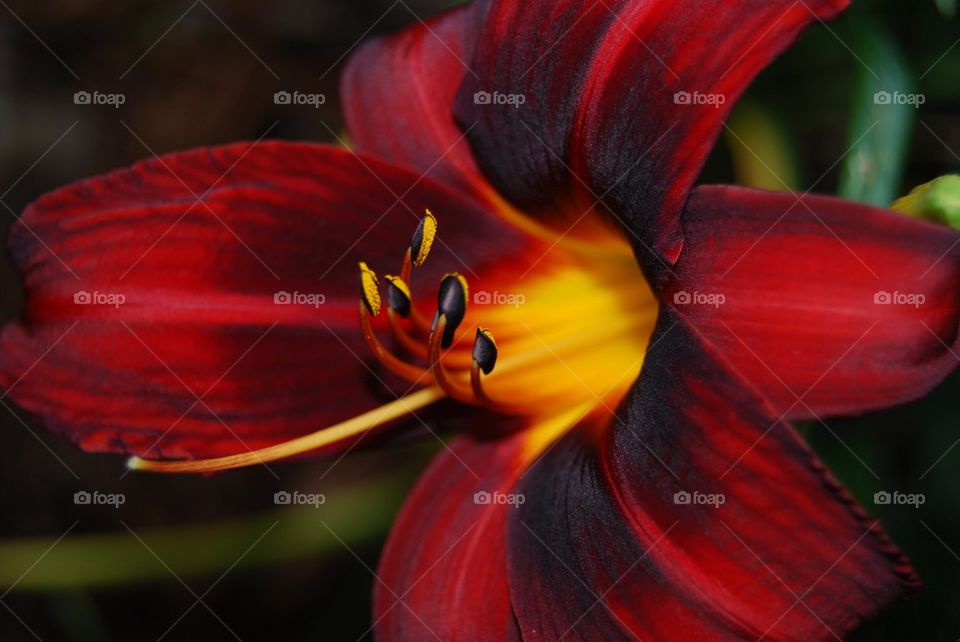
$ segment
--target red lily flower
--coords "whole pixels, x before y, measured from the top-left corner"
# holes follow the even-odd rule
[[[839,199],[719,186],[691,187],[730,109],[751,79],[809,23],[834,16],[847,0],[517,2],[492,0],[461,7],[359,50],[346,69],[342,90],[353,149],[264,141],[174,154],[56,190],[29,206],[11,232],[10,248],[26,282],[24,315],[0,336],[0,382],[14,400],[88,451],[134,453],[137,468],[173,471],[216,470],[301,454],[342,452],[389,427],[461,428],[414,488],[386,544],[375,589],[374,621],[379,640],[704,639],[826,640],[841,636],[919,583],[907,560],[812,454],[786,421],[873,410],[922,396],[952,369],[960,319],[960,237],[954,231]],[[884,292],[910,295],[918,305],[885,304]],[[379,284],[374,271],[396,266],[399,274]],[[382,313],[378,285],[387,285],[388,313]]]

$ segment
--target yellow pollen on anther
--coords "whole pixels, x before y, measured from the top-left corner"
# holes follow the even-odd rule
[[[362,300],[371,315],[376,316],[379,314],[381,307],[381,299],[379,291],[379,283],[375,272],[368,267],[366,262],[359,261],[361,294]]]
[[[415,267],[422,267],[428,256],[437,233],[437,220],[428,208],[416,231],[411,245],[412,255],[412,262]]]
[[[391,275],[385,275],[385,279],[400,290],[408,299],[412,298],[411,291],[407,285],[400,277]]]

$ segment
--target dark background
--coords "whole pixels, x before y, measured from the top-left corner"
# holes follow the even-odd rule
[[[368,639],[370,592],[380,546],[399,501],[436,445],[408,446],[397,452],[352,455],[344,461],[281,464],[283,484],[261,467],[210,477],[124,476],[123,458],[85,455],[12,408],[0,408],[0,634],[0,640],[91,640]],[[381,0],[144,2],[67,0],[55,2],[0,2],[0,196],[3,237],[15,213],[39,195],[68,182],[122,166],[156,153],[261,137],[328,141],[343,129],[336,87],[343,59],[360,38],[397,29],[452,3],[427,0]],[[828,28],[814,27],[752,87],[730,125],[746,142],[771,143],[786,160],[768,160],[793,187],[866,198],[849,179],[857,110],[864,106],[863,64],[883,70],[886,63],[869,52],[877,40],[888,44],[927,103],[875,135],[882,156],[895,161],[898,171],[871,181],[894,195],[960,167],[960,18],[949,17],[949,2],[864,0]],[[800,427],[819,453],[913,559],[927,589],[917,600],[895,606],[855,635],[856,640],[960,640],[960,446],[960,380],[955,376],[922,402],[863,417]],[[729,136],[720,140],[703,180],[764,183],[744,162]],[[318,510],[277,511],[272,493],[293,485],[327,494],[327,504]],[[4,320],[16,315],[20,296],[16,276],[5,261],[0,272],[0,303]],[[321,108],[274,106],[273,92],[282,89],[324,93],[329,100]],[[75,506],[72,494],[81,488],[126,494],[122,508]],[[82,89],[124,93],[127,102],[120,108],[74,105],[73,93]],[[919,508],[873,505],[874,491],[924,492],[926,503]],[[908,134],[904,150],[883,138],[899,127]],[[760,121],[772,127],[772,136],[757,128]]]

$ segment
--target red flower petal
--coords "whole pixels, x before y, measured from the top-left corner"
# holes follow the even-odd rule
[[[425,174],[447,185],[470,194],[491,190],[476,164],[464,133],[454,120],[451,104],[467,69],[477,31],[475,6],[452,10],[423,22],[418,22],[396,35],[367,41],[350,59],[342,76],[341,93],[351,141],[358,151],[370,153]]]
[[[960,236],[954,231],[883,210],[825,197],[763,192],[739,188],[710,186],[695,189],[685,212],[686,243],[672,283],[666,288],[666,300],[723,295],[722,305],[692,303],[676,306],[778,410],[790,417],[859,412],[920,398],[957,366],[956,352],[960,322]]]
[[[829,17],[848,4],[848,0],[751,0],[747,1],[699,0],[694,4],[664,0],[561,1],[537,3],[492,0],[471,65],[477,75],[467,74],[454,107],[462,127],[471,128],[470,138],[482,169],[508,198],[523,209],[553,215],[563,211],[575,219],[599,197],[650,246],[671,262],[679,252],[682,236],[678,221],[684,201],[732,105],[757,72],[788,46],[803,27],[817,19]],[[497,105],[475,100],[475,92],[499,92],[505,104],[511,95],[524,97],[526,103]],[[675,93],[687,91],[692,103],[704,101],[710,104],[676,104]]]
[[[666,309],[640,378],[621,413],[622,421],[605,432],[573,431],[534,465],[515,490],[527,498],[519,510],[510,513],[508,559],[511,599],[525,640],[648,639],[662,641],[749,639],[813,641],[841,637],[917,582],[906,560],[890,543],[874,521],[867,518],[788,426],[773,419],[773,411],[701,344],[674,312]],[[682,493],[699,493],[686,505]]]
[[[441,273],[468,265],[475,272],[516,253],[522,237],[432,181],[375,160],[327,146],[265,142],[174,154],[57,190],[31,205],[11,231],[10,248],[25,280],[26,301],[21,321],[6,326],[0,339],[0,381],[15,401],[86,449],[172,457],[208,457],[247,451],[313,431],[395,399],[365,362],[370,355],[358,333],[358,259],[382,273],[397,270],[419,217],[428,206],[440,217],[443,239],[456,248],[456,256],[438,242],[416,283],[432,296]],[[301,304],[275,304],[277,292],[306,295]],[[75,303],[75,295],[116,303],[116,294],[125,297],[121,305]],[[311,295],[323,295],[324,303],[313,306]]]
[[[509,493],[522,469],[517,453],[523,441],[523,434],[503,439],[482,442],[468,436],[459,437],[440,453],[409,496],[400,515],[395,522],[381,559],[374,588],[374,620],[378,639],[383,642],[433,639],[469,641],[520,641],[508,595],[505,557],[507,513],[515,509],[503,504],[480,505],[474,501],[476,493]]]

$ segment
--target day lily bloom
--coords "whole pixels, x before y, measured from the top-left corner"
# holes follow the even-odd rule
[[[835,198],[693,184],[731,108],[750,81],[810,23],[832,18],[847,0],[635,0],[526,2],[491,0],[463,6],[361,47],[344,70],[342,97],[352,148],[284,142],[245,143],[173,154],[59,189],[30,205],[10,233],[10,249],[25,281],[23,316],[2,331],[0,382],[18,404],[87,451],[130,454],[134,469],[208,472],[308,454],[336,454],[409,430],[456,430],[412,492],[394,526],[376,573],[373,619],[379,640],[835,640],[920,584],[907,559],[817,459],[787,422],[859,413],[919,398],[952,371],[960,321],[960,234],[948,228]]]

